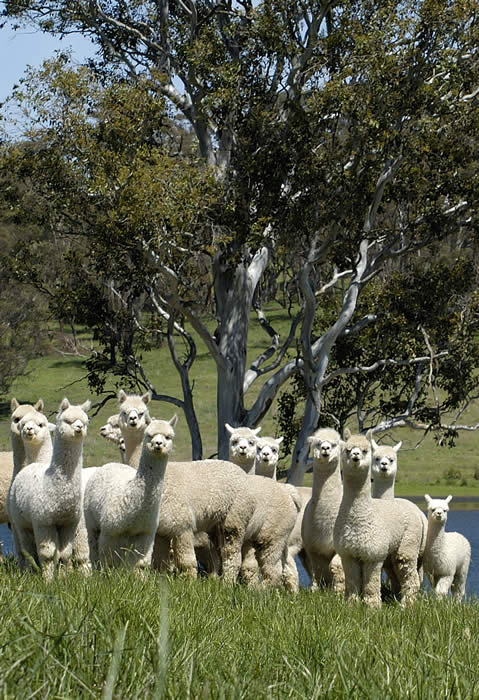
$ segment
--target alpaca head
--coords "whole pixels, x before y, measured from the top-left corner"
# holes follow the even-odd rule
[[[333,429],[327,428],[321,428],[308,438],[308,442],[311,447],[315,467],[322,468],[327,468],[330,466],[336,467],[339,461],[341,442],[339,433]]]
[[[240,466],[254,463],[256,458],[257,434],[260,432],[261,428],[252,429],[245,427],[232,428],[227,422],[225,425],[226,429],[230,435],[229,444],[229,457],[231,461]]]
[[[257,439],[257,462],[262,463],[266,466],[270,467],[271,469],[276,467],[279,461],[280,445],[284,438],[282,437],[277,438],[269,437],[261,437]]]
[[[64,398],[60,405],[56,423],[56,433],[64,439],[71,440],[78,440],[82,439],[86,436],[89,419],[87,413],[91,406],[91,402],[87,401],[80,405],[72,405],[67,398]]]
[[[51,425],[42,413],[32,408],[32,410],[25,414],[18,425],[21,437],[24,443],[34,446],[42,444],[49,438]]]
[[[144,431],[146,426],[151,420],[147,405],[151,399],[151,394],[148,392],[141,396],[137,395],[127,395],[123,390],[119,390],[118,398],[120,405],[119,423],[122,430],[133,431]]]
[[[147,427],[145,431],[144,444],[144,448],[152,455],[162,456],[167,455],[171,452],[173,445],[173,441],[175,434],[174,429],[178,419],[176,413],[170,421],[160,420],[152,420]]]
[[[446,522],[449,510],[449,503],[453,497],[450,495],[445,499],[435,499],[431,498],[428,494],[425,494],[425,499],[427,504],[428,512],[428,516],[430,519],[443,524]]]
[[[344,475],[364,475],[370,472],[371,461],[371,449],[372,433],[370,429],[366,435],[353,434],[346,428],[344,435],[344,440],[342,448],[342,463]]]
[[[402,445],[401,441],[394,446],[379,445],[372,439],[372,463],[371,467],[373,479],[382,479],[387,481],[391,481],[395,479],[397,471],[397,453]]]
[[[100,427],[99,432],[101,436],[108,439],[116,432],[120,433],[120,418],[119,414],[114,414],[108,418],[106,424]]]
[[[19,437],[20,437],[20,422],[24,416],[32,410],[42,412],[44,408],[44,403],[42,399],[39,399],[34,405],[26,404],[19,404],[15,397],[11,399],[11,423],[10,428],[12,433]]]

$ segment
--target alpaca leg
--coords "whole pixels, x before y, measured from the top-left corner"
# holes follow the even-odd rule
[[[256,553],[262,577],[262,586],[281,586],[283,577],[282,548],[275,542],[264,544],[256,547]]]
[[[196,578],[197,574],[197,563],[194,548],[194,539],[193,532],[188,531],[178,536],[173,538],[173,546],[175,557],[176,566],[179,572]]]
[[[326,588],[332,586],[332,581],[331,572],[329,566],[330,562],[329,558],[321,554],[315,553],[310,557],[315,580],[319,588]]]
[[[58,553],[59,547],[58,536],[56,528],[34,525],[34,533],[39,562],[44,576],[47,580],[53,578],[58,562]]]
[[[58,562],[67,569],[71,569],[73,566],[73,543],[76,533],[77,527],[73,525],[61,527],[57,527],[58,547]]]
[[[343,555],[341,558],[345,577],[345,599],[359,599],[360,597],[362,585],[362,576],[360,562],[352,557]]]
[[[75,530],[72,549],[72,559],[73,565],[79,569],[82,572],[87,575],[91,572],[91,565],[89,557],[89,551],[88,534],[84,522],[80,522]]]
[[[401,592],[401,604],[405,605],[415,600],[419,589],[419,577],[417,567],[417,558],[413,558],[407,559],[403,557],[395,557],[393,560],[394,569],[398,578]]]
[[[259,581],[259,568],[255,553],[255,548],[251,541],[243,544],[241,555],[242,555],[242,561],[240,571],[240,577],[242,582],[248,586],[258,585]]]
[[[453,574],[448,576],[441,576],[437,577],[437,581],[434,589],[435,593],[438,598],[446,597],[452,585],[454,578]]]
[[[135,545],[132,549],[133,564],[136,571],[143,572],[149,568],[150,568],[153,548],[154,540],[150,533],[146,533],[143,535],[137,536]]]
[[[287,590],[293,593],[297,593],[299,590],[299,575],[295,560],[293,551],[288,548],[287,549],[284,559],[283,568],[283,582]]]
[[[241,555],[242,543],[244,536],[244,532],[237,529],[230,529],[224,528],[221,539],[221,553],[222,559],[223,579],[229,583],[236,583],[241,567]]]
[[[332,587],[335,592],[339,594],[344,594],[345,590],[345,577],[344,570],[341,558],[338,554],[334,554],[329,564],[329,568],[331,573],[332,581]]]
[[[18,563],[20,569],[24,570],[30,568],[34,563],[38,564],[38,557],[33,533],[26,530],[14,528],[12,527],[14,546]]]
[[[461,565],[456,572],[451,589],[453,595],[456,600],[461,600],[465,595],[466,582],[470,564],[470,555],[465,558],[465,559]]]
[[[362,596],[365,603],[372,607],[381,607],[381,580],[382,562],[363,562],[363,577]]]

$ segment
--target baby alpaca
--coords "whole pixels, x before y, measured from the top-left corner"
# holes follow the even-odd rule
[[[91,562],[107,563],[111,565],[129,564],[138,570],[150,566],[154,541],[160,518],[160,503],[168,457],[173,446],[174,430],[177,420],[176,414],[170,421],[156,420],[151,421],[144,432],[143,446],[137,470],[130,466],[118,463],[110,463],[97,470],[86,483],[84,508]]]
[[[334,429],[325,428],[317,430],[308,440],[313,452],[313,483],[311,499],[305,508],[302,526],[302,536],[312,578],[313,587],[331,587],[338,592],[344,592],[344,577],[340,563],[336,557],[332,568],[331,563],[335,554],[333,538],[334,525],[338,514],[343,492],[340,467],[340,459],[341,443],[340,436]]]
[[[73,405],[65,398],[60,405],[57,417],[52,456],[49,463],[35,462],[24,467],[14,478],[9,495],[9,508],[12,525],[18,539],[18,553],[20,566],[26,566],[26,558],[38,560],[46,577],[51,579],[57,562],[65,565],[78,564],[86,573],[89,569],[87,546],[78,532],[82,513],[82,490],[81,483],[83,444],[87,432],[89,401],[81,405]]]
[[[245,427],[232,428],[227,422],[225,426],[230,435],[229,444],[229,457],[230,461],[239,466],[248,474],[256,474],[255,470],[257,449],[257,436],[262,427],[252,429]]]
[[[420,513],[410,502],[393,499],[373,499],[371,495],[371,430],[366,436],[352,435],[346,430],[345,437],[346,441],[341,451],[343,474],[343,495],[334,528],[334,546],[342,561],[345,577],[345,598],[361,598],[370,606],[381,606],[381,570],[388,556],[401,586],[402,604],[415,600],[419,587],[417,561],[424,534],[423,522]]]
[[[256,475],[264,476],[270,478],[276,479],[277,466],[279,461],[280,445],[284,438],[282,437],[277,438],[269,437],[260,437],[257,441],[257,449],[255,471]]]
[[[471,556],[471,547],[469,541],[461,534],[457,532],[445,532],[445,526],[452,496],[450,495],[444,500],[431,498],[427,493],[425,498],[428,510],[428,527],[425,553],[424,558],[424,568],[435,593],[439,597],[445,597],[451,589],[453,597],[461,601],[465,594],[465,589]]]
[[[148,392],[141,396],[135,395],[127,395],[123,390],[119,390],[118,399],[120,404],[119,423],[124,442],[125,450],[125,463],[135,468],[138,468],[142,451],[144,431],[151,419],[149,414],[147,405],[151,399],[151,394]]]

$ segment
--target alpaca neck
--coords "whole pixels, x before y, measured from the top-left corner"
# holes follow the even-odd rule
[[[370,470],[363,473],[351,475],[346,472],[344,473],[343,492],[342,507],[350,508],[361,507],[359,508],[370,507],[372,500],[370,482]]]
[[[139,466],[141,457],[144,435],[143,431],[137,430],[130,431],[124,430],[122,433],[125,444],[125,462],[137,470]]]
[[[150,501],[154,505],[158,504],[159,500],[158,496],[161,492],[163,487],[165,473],[168,461],[168,455],[159,456],[152,460],[145,456],[144,451],[141,456],[139,466],[133,480],[133,491],[139,490],[141,503],[136,504],[143,509],[147,508]]]
[[[73,480],[77,477],[81,481],[81,470],[83,466],[83,440],[65,441],[56,434],[53,444],[53,450],[51,460],[48,469],[49,474]]]
[[[49,435],[48,438],[39,444],[32,445],[27,443],[25,447],[26,455],[26,463],[29,464],[35,462],[46,463],[50,463],[52,457],[53,447],[52,441]]]
[[[429,517],[428,522],[426,542],[426,548],[430,550],[441,549],[443,544],[445,540],[445,523],[437,521],[437,520]]]
[[[392,500],[394,499],[394,479],[391,481],[384,479],[379,478],[375,478],[373,482],[373,498],[385,499]]]
[[[26,458],[25,446],[21,437],[12,432],[11,433],[11,442],[13,457],[13,476],[16,476],[17,474],[27,463]]]
[[[339,467],[337,461],[335,467],[329,464],[327,473],[315,464],[313,468],[312,502],[317,502],[323,501],[329,501],[336,498],[342,494],[342,481]]]

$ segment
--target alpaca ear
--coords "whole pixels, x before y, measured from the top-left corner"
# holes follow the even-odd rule
[[[151,423],[152,419],[148,411],[145,414],[145,422],[148,426]]]
[[[146,404],[147,404],[150,402],[151,398],[151,392],[148,391],[148,392],[141,396],[142,401]]]
[[[372,447],[374,451],[377,451],[378,447],[378,444],[374,441],[376,440],[372,439],[371,442]]]
[[[315,439],[314,435],[312,435],[307,438],[307,443],[311,445],[316,441],[316,437]]]
[[[33,408],[38,411],[41,412],[43,412],[44,408],[44,404],[43,399],[40,398],[34,405]]]
[[[448,496],[445,500],[448,505],[451,500],[453,495],[448,495]]]
[[[432,501],[431,497],[427,494],[425,494],[424,497],[427,504],[429,507],[430,502]]]
[[[349,428],[345,428],[343,435],[344,439],[345,440],[347,441],[351,436],[352,434],[350,429]]]
[[[284,436],[280,436],[276,441],[278,445],[279,444],[284,441]]]
[[[62,401],[60,405],[59,410],[61,412],[67,409],[70,405],[70,404],[69,400],[65,397]]]
[[[177,414],[173,414],[175,415],[169,420],[169,424],[170,424],[172,428],[176,428],[175,427],[178,421],[178,417]]]
[[[124,390],[120,389],[118,395],[118,399],[120,404],[124,402],[126,400],[127,396],[127,395]]]
[[[91,400],[87,400],[79,407],[87,414],[91,407]]]
[[[369,429],[366,434],[366,437],[369,442],[372,443],[373,437],[372,438],[373,432],[372,434],[372,429]]]
[[[16,398],[13,397],[11,400],[11,404],[10,405],[12,414],[20,405]]]
[[[261,430],[261,426],[257,427],[256,429],[252,429],[252,431],[256,436]]]
[[[397,453],[400,449],[402,445],[402,441],[399,441],[394,447],[393,445],[393,450]]]
[[[225,423],[225,427],[227,431],[230,435],[234,432],[234,428],[233,428],[227,423]]]

